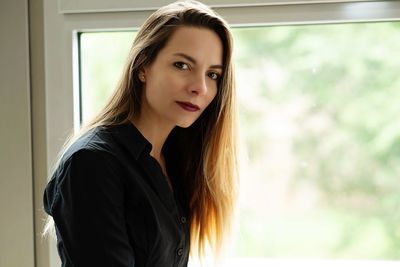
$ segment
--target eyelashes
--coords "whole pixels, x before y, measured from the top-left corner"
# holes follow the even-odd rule
[[[208,76],[212,79],[217,81],[219,80],[221,75],[215,72],[212,72],[208,73]]]
[[[186,63],[181,61],[176,61],[178,62],[174,62],[173,65],[174,67],[180,70],[190,70],[190,68],[189,64]],[[221,78],[221,74],[218,73],[213,71],[211,71],[207,73],[207,76],[211,79],[217,81]]]
[[[179,62],[174,62],[174,64],[173,64],[176,68],[184,70],[188,70],[189,69],[189,65],[183,62],[177,61]]]

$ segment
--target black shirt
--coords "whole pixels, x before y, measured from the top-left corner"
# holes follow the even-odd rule
[[[180,267],[187,266],[189,251],[189,239],[188,199],[181,187],[181,177],[171,176],[171,180],[174,190],[171,190],[158,162],[149,153],[153,147],[133,125],[132,123],[115,126],[93,128],[70,146],[64,154],[58,166],[46,187],[44,194],[44,210],[54,218],[57,240],[57,247],[63,266],[151,267]]]

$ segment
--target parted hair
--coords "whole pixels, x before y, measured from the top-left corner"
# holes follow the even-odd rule
[[[233,214],[237,191],[236,129],[235,90],[232,56],[233,43],[232,36],[228,25],[224,19],[208,7],[198,1],[179,1],[160,8],[147,19],[138,31],[132,46],[121,77],[115,89],[105,105],[91,120],[83,125],[78,133],[73,134],[66,142],[60,153],[59,159],[70,145],[89,130],[99,126],[109,126],[130,123],[140,112],[143,85],[139,78],[140,71],[154,61],[159,51],[163,48],[174,31],[179,27],[186,26],[206,28],[215,32],[222,41],[223,49],[223,70],[222,75],[218,82],[218,89],[215,98],[196,121],[190,126],[186,128],[175,127],[169,135],[163,148],[167,165],[167,169],[171,166],[179,166],[179,174],[183,179],[183,187],[188,197],[189,203],[189,215],[191,243],[191,252],[203,257],[206,247],[210,247],[214,253],[219,254],[229,231]],[[45,235],[54,229],[54,222],[49,215],[44,230]]]

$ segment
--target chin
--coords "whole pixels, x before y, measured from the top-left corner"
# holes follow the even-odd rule
[[[195,121],[183,121],[179,122],[175,125],[181,128],[187,128],[191,126],[194,122]]]
[[[188,128],[194,123],[187,124],[189,123],[181,123],[176,125],[179,127],[182,128]]]

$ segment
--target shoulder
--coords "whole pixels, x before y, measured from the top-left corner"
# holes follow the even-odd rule
[[[117,174],[119,169],[120,169],[121,153],[108,128],[102,127],[97,127],[85,133],[77,139],[65,150],[60,159],[52,176],[62,177],[64,172],[70,172],[72,169],[79,173],[94,171],[100,174],[103,172],[111,172]]]
[[[117,149],[117,145],[113,139],[111,134],[110,129],[102,126],[100,126],[90,130],[82,135],[71,144],[64,152],[62,157],[65,161],[72,157],[76,154],[81,152],[81,153],[104,154],[102,155],[111,154],[115,154],[115,150]]]
[[[80,137],[66,150],[57,165],[45,190],[44,201],[44,205],[45,209],[49,214],[53,214],[53,210],[54,204],[60,199],[59,195],[64,195],[63,200],[68,196],[73,196],[78,199],[80,195],[92,196],[95,199],[100,199],[104,196],[113,195],[121,195],[124,186],[123,175],[121,175],[122,169],[120,166],[119,160],[113,148],[112,140],[108,139],[107,134],[97,129],[93,129]]]

